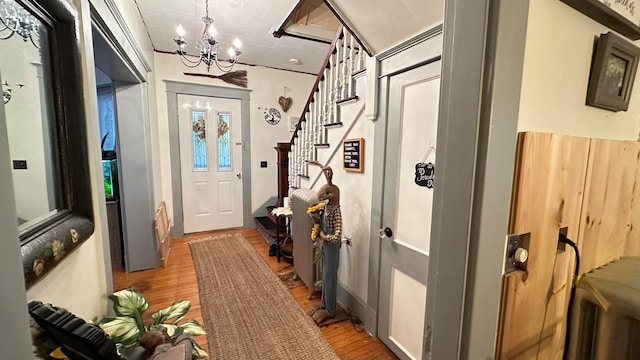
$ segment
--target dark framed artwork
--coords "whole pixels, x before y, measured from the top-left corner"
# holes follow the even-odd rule
[[[633,40],[640,40],[640,8],[635,7],[639,5],[633,0],[560,0],[563,2],[598,22],[619,33]]]
[[[364,172],[364,138],[357,138],[353,139],[349,139],[343,140],[343,168],[345,171],[358,172]]]
[[[640,49],[612,32],[607,32],[598,39],[590,75],[588,87],[586,104],[592,106],[614,111],[627,111],[640,56]]]

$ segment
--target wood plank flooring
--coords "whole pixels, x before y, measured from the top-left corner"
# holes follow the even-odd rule
[[[152,313],[170,305],[175,301],[184,299],[191,300],[191,310],[184,319],[196,319],[199,323],[203,322],[200,310],[200,303],[195,270],[191,256],[188,243],[195,239],[211,235],[218,235],[226,233],[238,233],[242,234],[267,263],[275,273],[290,265],[285,261],[277,262],[276,257],[268,257],[268,244],[260,234],[253,228],[243,228],[230,230],[196,234],[174,239],[172,244],[167,267],[138,272],[128,273],[121,270],[115,271],[113,275],[115,291],[132,287],[143,293],[151,305],[145,315],[148,321]],[[341,358],[346,360],[393,359],[398,359],[381,341],[370,336],[365,332],[356,332],[351,322],[345,321],[321,328],[322,333]],[[311,300],[307,300],[307,287],[302,284],[289,289],[291,293],[305,311],[309,309],[312,303],[320,302],[318,295]],[[208,349],[205,335],[195,339],[204,349]]]

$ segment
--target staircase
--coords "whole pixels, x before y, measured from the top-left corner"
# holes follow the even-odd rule
[[[328,54],[309,96],[297,126],[289,143],[278,143],[275,149],[278,153],[279,172],[278,177],[278,193],[277,206],[282,206],[284,197],[289,196],[294,189],[303,188],[312,188],[321,176],[321,169],[315,166],[310,169],[308,162],[314,160],[326,165],[336,153],[340,153],[342,141],[364,109],[364,100],[360,100],[356,95],[356,86],[364,86],[365,67],[367,54],[353,35],[340,26],[332,43]],[[256,218],[256,227],[270,245],[270,255],[275,251],[277,233],[276,226],[278,221],[270,212],[276,206],[267,206],[269,216]],[[288,237],[285,231],[284,222],[280,221],[280,242]],[[280,165],[286,163],[284,171],[280,172]]]
[[[338,30],[320,72],[312,89],[291,140],[291,149],[289,156],[288,182],[290,191],[299,188],[312,188],[321,173],[319,167],[309,168],[309,161],[314,160],[324,164],[340,150],[341,136],[349,126],[351,121],[358,118],[356,114],[361,113],[364,105],[360,103],[360,112],[347,109],[347,105],[358,102],[356,94],[356,79],[364,79],[366,59],[367,54],[354,36],[341,26]]]

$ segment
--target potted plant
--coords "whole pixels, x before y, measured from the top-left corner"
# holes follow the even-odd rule
[[[127,348],[139,345],[141,337],[148,331],[157,330],[164,330],[172,340],[181,335],[185,334],[193,337],[206,334],[204,328],[195,320],[189,320],[179,325],[190,308],[190,301],[186,300],[176,301],[170,306],[151,315],[153,322],[146,325],[143,320],[143,314],[149,307],[147,300],[142,294],[130,289],[124,289],[108,296],[113,303],[113,308],[117,316],[104,318],[99,322],[99,326],[109,335],[114,342],[120,344],[123,348]],[[209,355],[192,339],[193,347],[192,359],[204,359]]]

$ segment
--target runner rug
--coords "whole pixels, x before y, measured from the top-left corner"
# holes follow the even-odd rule
[[[240,234],[228,234],[196,240],[189,244],[196,271],[200,298],[200,304],[208,341],[210,359],[222,359],[226,360],[241,359],[339,359],[311,318],[306,314],[279,279],[247,241]]]

